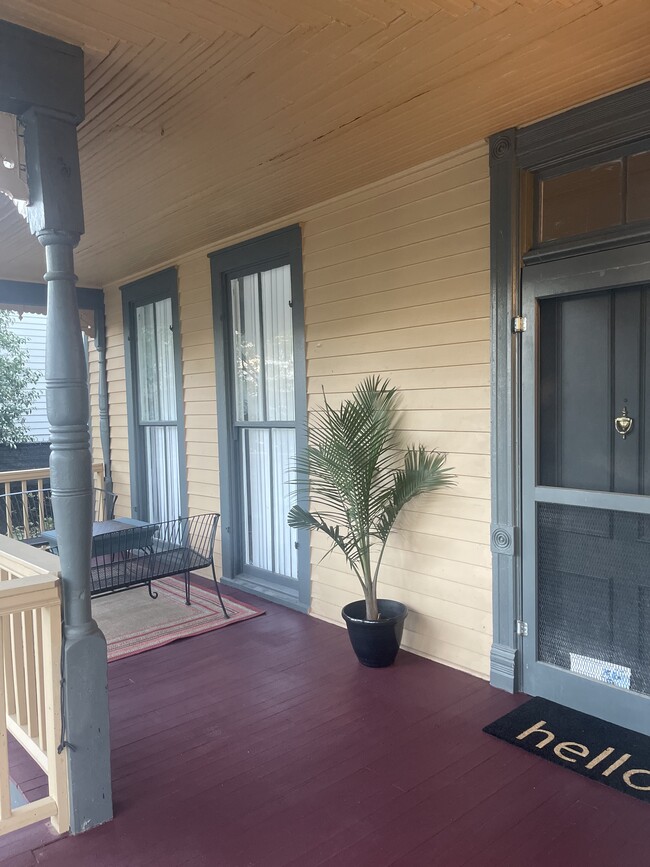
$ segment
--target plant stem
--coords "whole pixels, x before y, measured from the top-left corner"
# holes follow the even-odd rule
[[[379,615],[376,594],[371,586],[366,589],[365,593],[366,611],[366,620],[379,620]]]

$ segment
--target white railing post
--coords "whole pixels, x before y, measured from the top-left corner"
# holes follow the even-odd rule
[[[70,827],[66,754],[63,750],[59,752],[59,746],[62,729],[62,712],[60,700],[61,656],[61,611],[59,606],[49,606],[41,610],[43,643],[45,722],[44,741],[43,747],[47,757],[49,788],[50,794],[57,802],[57,815],[51,819],[54,828],[61,833]]]
[[[69,761],[68,751],[59,749],[63,722],[61,698],[62,616],[58,557],[0,535],[0,835],[48,818],[57,832],[64,833],[70,826],[68,769]],[[23,806],[13,808],[11,802],[8,733],[47,774],[48,795]]]

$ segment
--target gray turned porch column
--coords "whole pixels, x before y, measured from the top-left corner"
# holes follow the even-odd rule
[[[75,124],[43,111],[31,109],[23,115],[30,196],[28,219],[32,231],[44,248],[47,272],[46,397],[51,443],[50,470],[54,519],[58,544],[63,593],[63,708],[66,727],[64,744],[68,752],[71,833],[79,833],[112,819],[112,811],[106,640],[91,615],[90,574],[93,511],[92,470],[89,431],[88,377],[77,304],[73,251],[84,228]]]
[[[45,231],[37,236],[45,249],[48,287],[46,345],[46,395],[51,444],[50,467],[53,512],[58,542],[63,592],[64,629],[64,710],[67,727],[71,824],[71,833],[77,833],[112,819],[111,781],[107,681],[107,652],[105,639],[91,615],[90,580],[91,538],[93,514],[93,482],[88,420],[89,414],[87,370],[79,321],[73,260],[73,250],[77,240],[73,236]]]

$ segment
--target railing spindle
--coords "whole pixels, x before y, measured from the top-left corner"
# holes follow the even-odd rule
[[[15,692],[15,716],[17,723],[22,727],[27,723],[27,703],[25,689],[25,669],[23,647],[22,612],[10,614],[10,628],[13,664],[13,677]]]
[[[44,495],[44,490],[43,479],[37,479],[37,491],[39,515],[39,528],[42,533],[45,529],[45,518]]]
[[[29,525],[29,509],[27,487],[27,483],[24,479],[21,483],[21,495],[23,519],[24,538],[28,538],[30,534]]]
[[[32,610],[24,610],[21,616],[22,624],[26,711],[25,727],[28,734],[33,738],[37,740],[39,736],[38,725],[38,688],[36,671],[34,626]]]

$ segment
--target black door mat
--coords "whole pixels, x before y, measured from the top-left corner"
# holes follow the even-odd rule
[[[568,708],[537,696],[484,728],[485,732],[568,769],[595,780],[646,802],[650,802],[650,737]]]

